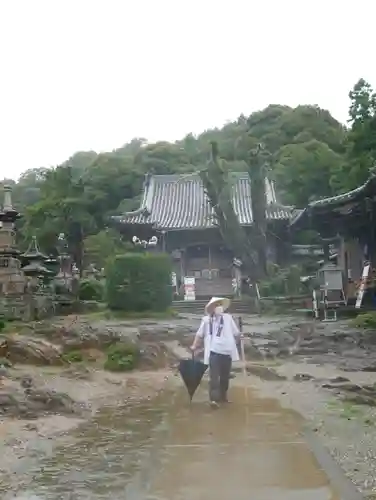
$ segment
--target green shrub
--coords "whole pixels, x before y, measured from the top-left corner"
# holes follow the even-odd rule
[[[292,295],[297,295],[303,292],[303,287],[300,281],[300,277],[302,272],[299,266],[293,265],[285,269],[281,268],[275,264],[268,265],[268,278],[261,282],[259,287],[261,296],[264,297],[283,296]]]
[[[355,318],[352,321],[354,326],[359,327],[357,328],[372,329],[376,329],[376,312],[370,312],[368,313],[360,314]]]
[[[111,371],[129,371],[135,368],[138,362],[140,352],[136,345],[131,343],[120,342],[112,345],[108,348],[107,353],[107,359],[104,365],[104,369]]]
[[[102,301],[104,292],[104,287],[102,282],[94,279],[85,279],[80,281],[79,288],[79,299],[85,301]]]
[[[65,361],[69,363],[78,363],[83,361],[83,355],[81,351],[77,350],[73,350],[63,354],[62,357],[64,360]]]
[[[172,300],[171,273],[171,262],[169,256],[165,254],[146,253],[131,253],[114,257],[108,264],[106,270],[106,297],[109,309],[136,312],[151,311],[165,311],[171,306]]]

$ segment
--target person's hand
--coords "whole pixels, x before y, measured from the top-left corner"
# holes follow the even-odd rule
[[[195,353],[197,349],[195,345],[193,343],[190,347],[190,349],[193,354]]]

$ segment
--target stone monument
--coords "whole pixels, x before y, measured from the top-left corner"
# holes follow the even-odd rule
[[[22,270],[25,276],[27,283],[27,292],[25,299],[28,303],[30,319],[40,319],[46,316],[53,314],[55,310],[54,301],[54,291],[51,282],[51,278],[55,274],[44,265],[49,258],[41,252],[38,245],[37,239],[34,235],[27,250],[20,256],[22,260],[23,264]]]
[[[68,244],[64,233],[59,233],[57,248],[59,255],[58,254],[59,270],[54,280],[56,295],[57,306],[60,312],[73,310],[77,301],[78,296],[79,276],[77,268],[74,263],[73,260],[68,251]]]
[[[29,245],[28,249],[20,256],[24,265],[23,264],[22,270],[27,278],[29,278],[29,284],[31,284],[33,288],[37,288],[42,286],[41,280],[44,280],[49,277],[54,273],[45,266],[45,263],[49,258],[40,251],[36,236],[33,236]]]
[[[16,245],[16,237],[15,224],[16,220],[20,218],[20,213],[12,206],[11,191],[11,187],[7,185],[3,186],[4,194],[4,199],[3,206],[0,212],[0,309],[0,313],[8,318],[17,319],[24,319],[27,314],[27,306],[24,299],[26,283],[25,276],[21,268],[20,253]]]

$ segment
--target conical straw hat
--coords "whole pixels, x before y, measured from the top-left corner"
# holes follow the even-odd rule
[[[218,297],[212,297],[205,307],[205,313],[208,314],[213,314],[215,307],[221,305],[225,311],[228,309],[230,305],[230,299],[226,298]]]

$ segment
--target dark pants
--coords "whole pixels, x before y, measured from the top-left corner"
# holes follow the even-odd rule
[[[209,373],[210,377],[209,386],[209,396],[211,401],[219,402],[227,400],[227,394],[228,390],[232,363],[232,359],[230,355],[227,355],[211,352],[209,360]]]

